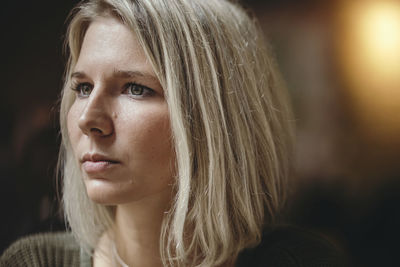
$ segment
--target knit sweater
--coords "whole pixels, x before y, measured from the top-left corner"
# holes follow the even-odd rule
[[[285,228],[276,230],[265,234],[263,240],[257,247],[244,250],[239,256],[236,262],[236,267],[312,267],[340,267],[347,266],[341,253],[332,244],[318,236],[298,229]],[[92,266],[91,257],[81,249],[78,244],[70,233],[47,233],[26,237],[12,244],[3,254],[0,259],[0,266],[15,267],[23,266],[46,267],[69,267],[73,266],[80,267],[88,267]]]

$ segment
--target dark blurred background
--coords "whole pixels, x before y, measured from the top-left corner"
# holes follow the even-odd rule
[[[297,125],[296,180],[298,188],[287,214],[289,221],[319,232],[339,245],[346,251],[354,266],[400,266],[399,250],[400,230],[400,161],[400,0],[346,0],[317,1],[271,0],[267,1],[243,0],[242,3],[258,17],[269,41],[292,97]],[[64,230],[63,216],[59,206],[55,168],[59,144],[57,103],[61,89],[65,60],[62,50],[68,12],[78,1],[47,1],[8,1],[3,3],[0,12],[2,64],[1,77],[2,83],[0,112],[4,115],[0,135],[0,208],[1,212],[0,253],[14,240],[29,233]]]

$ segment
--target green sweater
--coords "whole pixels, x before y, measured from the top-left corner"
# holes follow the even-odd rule
[[[240,254],[236,264],[237,267],[339,267],[347,266],[341,253],[331,244],[317,235],[301,230],[289,228],[275,230],[265,234],[263,240],[260,245],[255,248],[245,250]],[[0,266],[15,267],[21,266],[48,267],[88,267],[92,266],[91,257],[81,249],[70,233],[49,233],[30,236],[17,241],[8,248],[3,254],[0,259]]]
[[[61,233],[47,233],[34,235],[22,238],[11,245],[3,254],[0,259],[0,266],[15,267],[31,267],[68,267],[91,267],[91,260],[90,256],[80,249],[72,234],[60,232]]]

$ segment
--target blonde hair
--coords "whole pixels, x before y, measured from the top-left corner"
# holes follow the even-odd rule
[[[168,104],[176,156],[176,194],[173,206],[165,217],[160,241],[163,264],[170,266],[215,266],[231,263],[244,248],[257,245],[260,241],[263,229],[272,223],[285,200],[291,148],[291,115],[285,88],[281,84],[274,64],[265,46],[261,32],[255,22],[236,4],[223,0],[95,0],[82,3],[74,9],[68,32],[69,58],[62,97],[60,122],[63,141],[61,147],[60,161],[64,179],[63,197],[66,217],[73,232],[83,247],[94,248],[101,234],[113,224],[113,208],[96,204],[88,198],[79,168],[74,161],[67,133],[66,116],[74,100],[74,95],[70,87],[70,74],[76,64],[85,33],[91,22],[98,17],[113,16],[129,27],[137,37],[154,69],[159,80],[165,91],[165,97]]]

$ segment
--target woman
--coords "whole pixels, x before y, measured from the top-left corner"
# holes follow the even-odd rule
[[[74,237],[69,234],[41,235],[22,240],[3,254],[2,261],[9,264],[23,261],[27,263],[38,262],[56,266],[224,266],[277,266],[294,260],[274,245],[289,236],[288,244],[295,244],[299,240],[313,249],[315,244],[325,247],[328,253],[318,255],[330,255],[329,245],[287,230],[271,231],[274,220],[285,200],[291,144],[291,130],[290,111],[286,94],[280,83],[271,58],[265,50],[262,35],[252,19],[237,5],[223,0],[90,0],[82,3],[74,10],[68,31],[69,60],[67,67],[61,105],[61,131],[63,138],[60,157],[60,167],[63,171],[64,187],[63,197],[66,217]],[[272,232],[265,235],[261,244],[263,232]]]

